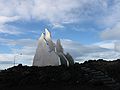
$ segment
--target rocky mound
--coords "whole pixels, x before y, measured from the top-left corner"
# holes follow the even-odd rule
[[[37,90],[39,89],[44,90],[48,89],[49,90],[68,90],[66,89],[73,90],[113,90],[119,90],[120,75],[119,71],[120,72],[118,68],[120,68],[120,64],[119,60],[113,61],[115,62],[110,62],[102,60],[97,60],[99,61],[86,61],[85,63],[81,64],[77,64],[77,63],[72,66],[68,67],[62,66],[55,66],[39,67],[31,66],[33,67],[23,66],[20,64],[17,66],[10,68],[7,69],[0,72],[0,90],[18,90],[27,89],[32,90],[36,89]]]

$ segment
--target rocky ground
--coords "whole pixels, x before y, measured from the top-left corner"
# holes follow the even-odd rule
[[[77,63],[72,66],[68,67],[62,66],[56,66],[38,67],[33,67],[23,66],[20,64],[17,66],[10,68],[7,69],[0,72],[0,90],[22,90],[26,89],[33,90],[119,90],[120,76],[120,62],[119,60],[111,61],[105,61],[101,59],[102,60],[91,60],[87,61],[82,64],[79,64]]]

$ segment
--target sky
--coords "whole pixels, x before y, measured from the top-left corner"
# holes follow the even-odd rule
[[[17,64],[21,63],[24,65],[32,65],[33,58],[36,50],[37,44],[38,39],[45,28],[48,28],[52,35],[52,39],[55,41],[60,38],[65,52],[69,52],[73,57],[75,61],[83,62],[83,61],[91,59],[93,60],[96,59],[114,60],[120,58],[120,0],[0,0],[0,69],[4,69],[13,66],[13,62],[15,58]],[[19,54],[22,53],[22,55]]]

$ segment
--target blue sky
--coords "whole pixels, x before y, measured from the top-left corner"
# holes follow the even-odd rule
[[[19,55],[16,59],[16,63],[21,63],[25,65],[32,65],[33,56],[34,56],[37,44],[37,41],[44,29],[47,28],[51,31],[53,40],[56,41],[57,39],[61,39],[62,44],[64,48],[65,52],[69,52],[74,58],[76,61],[80,61],[81,62],[85,60],[102,58],[107,60],[111,60],[115,59],[120,58],[120,4],[120,0],[0,0],[0,55],[0,69],[3,69],[8,67],[13,66],[13,64],[14,56],[21,53],[24,55]]]

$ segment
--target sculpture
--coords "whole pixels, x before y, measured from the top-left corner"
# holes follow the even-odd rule
[[[51,33],[46,29],[45,28],[45,33],[42,33],[41,36],[38,41],[38,47],[37,47],[33,62],[33,66],[57,66],[62,65],[69,66],[70,64],[68,59],[64,53],[60,40],[61,39],[58,39],[56,45],[55,44],[52,40],[51,37]],[[72,62],[74,65],[74,62],[72,58]]]

